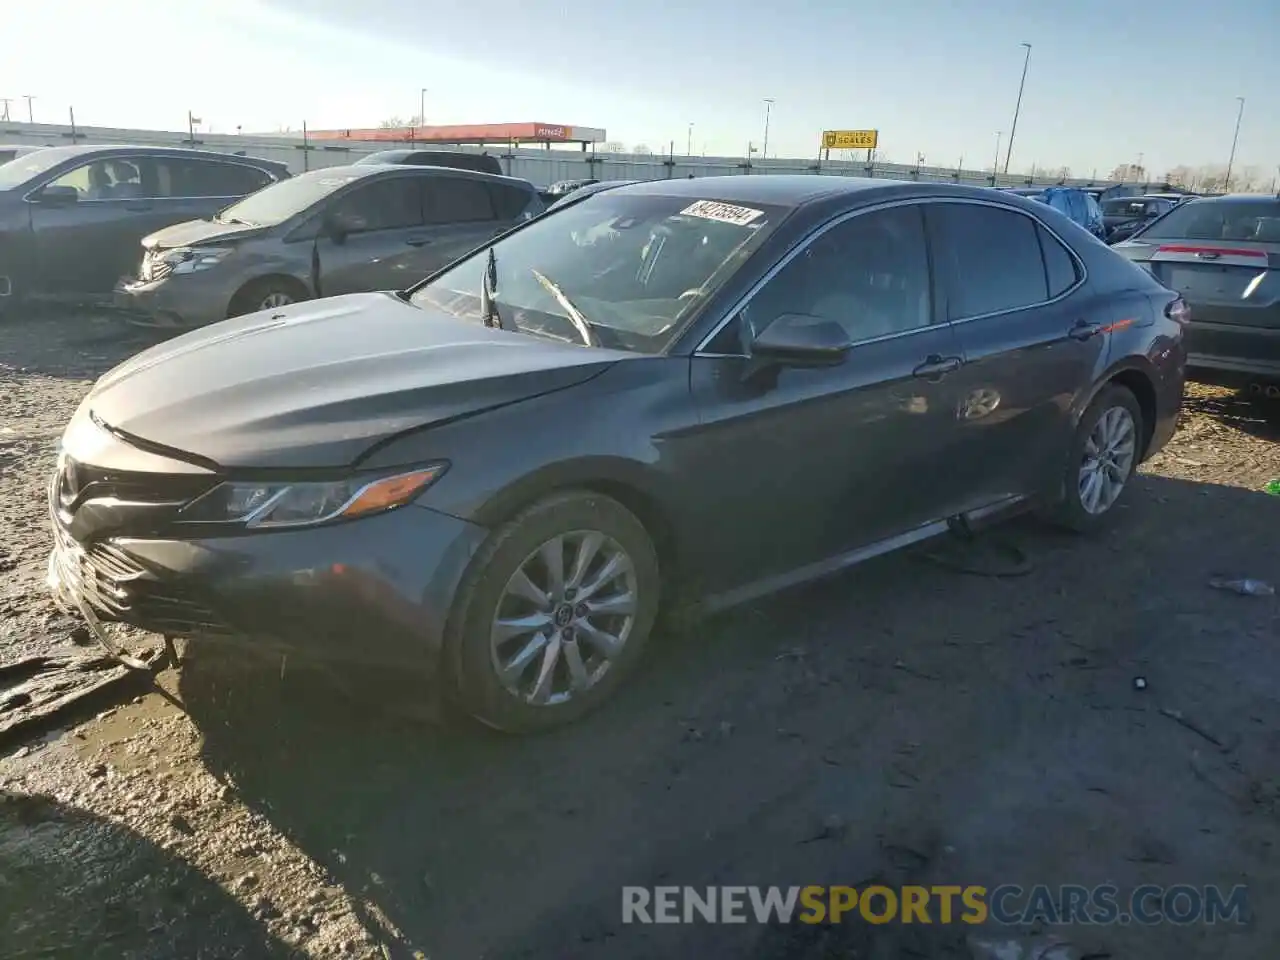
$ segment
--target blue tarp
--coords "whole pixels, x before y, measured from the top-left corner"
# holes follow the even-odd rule
[[[1105,237],[1105,228],[1100,207],[1083,190],[1076,188],[1055,186],[1046,188],[1042,194],[1036,198],[1054,208],[1098,237]]]

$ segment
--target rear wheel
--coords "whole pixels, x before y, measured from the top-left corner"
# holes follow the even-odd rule
[[[477,557],[459,594],[448,642],[459,668],[456,686],[464,709],[487,725],[510,732],[532,732],[571,723],[603,704],[635,668],[654,624],[659,602],[659,565],[652,541],[639,519],[614,499],[587,491],[556,494],[532,505],[498,529]]]
[[[260,311],[276,309],[310,298],[307,290],[298,281],[283,277],[270,277],[252,281],[245,285],[233,298],[228,313],[230,318]]]
[[[1081,418],[1073,438],[1063,483],[1063,497],[1052,510],[1049,518],[1059,525],[1078,532],[1088,532],[1099,527],[1113,514],[1115,506],[1121,499],[1138,464],[1145,434],[1141,408],[1131,391],[1119,386],[1107,386],[1095,397]]]

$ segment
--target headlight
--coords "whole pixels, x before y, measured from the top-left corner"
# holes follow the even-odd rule
[[[193,273],[215,266],[229,255],[233,250],[229,246],[220,248],[203,248],[199,249],[179,248],[164,252],[159,259],[172,267],[172,273],[177,274]]]
[[[254,529],[309,526],[340,519],[350,519],[387,511],[407,504],[444,473],[447,463],[437,463],[414,471],[373,478],[366,476],[326,482],[269,482],[237,481],[224,483],[198,498],[181,511],[180,519],[186,522],[241,524]]]

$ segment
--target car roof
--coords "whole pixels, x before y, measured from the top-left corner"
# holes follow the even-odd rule
[[[511,177],[473,170],[425,165],[411,165],[387,163],[360,163],[341,166],[327,167],[307,172],[298,176],[302,177],[313,176],[317,177],[330,176],[348,177],[353,179],[370,177],[381,174],[398,173],[408,175],[422,175],[424,171],[452,176],[472,178],[488,182],[511,184],[526,190],[533,189],[529,182],[520,178]]]
[[[1271,201],[1280,203],[1280,196],[1273,194],[1228,194],[1224,195],[1213,195],[1198,197],[1202,200],[1211,200],[1217,203],[1254,203],[1262,201]]]
[[[165,147],[150,145],[113,144],[107,145],[95,145],[80,144],[37,148],[41,153],[55,153],[66,159],[84,156],[99,155],[106,157],[118,156],[124,154],[147,154],[170,157],[174,156],[239,161],[247,163],[268,164],[282,169],[287,166],[281,162],[240,154],[233,154],[182,147]]]
[[[898,196],[916,193],[977,199],[991,198],[990,187],[876,178],[790,174],[784,175],[747,175],[649,180],[615,188],[618,193],[703,199],[711,197],[721,201],[799,206],[812,202],[836,198],[860,196],[869,201],[882,194]]]

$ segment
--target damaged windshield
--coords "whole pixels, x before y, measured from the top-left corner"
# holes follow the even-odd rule
[[[683,321],[743,264],[786,213],[785,208],[766,205],[743,206],[711,200],[627,194],[609,190],[535,222],[460,263],[410,293],[412,304],[437,308],[457,316],[568,342],[643,352],[660,352],[680,331]]]

